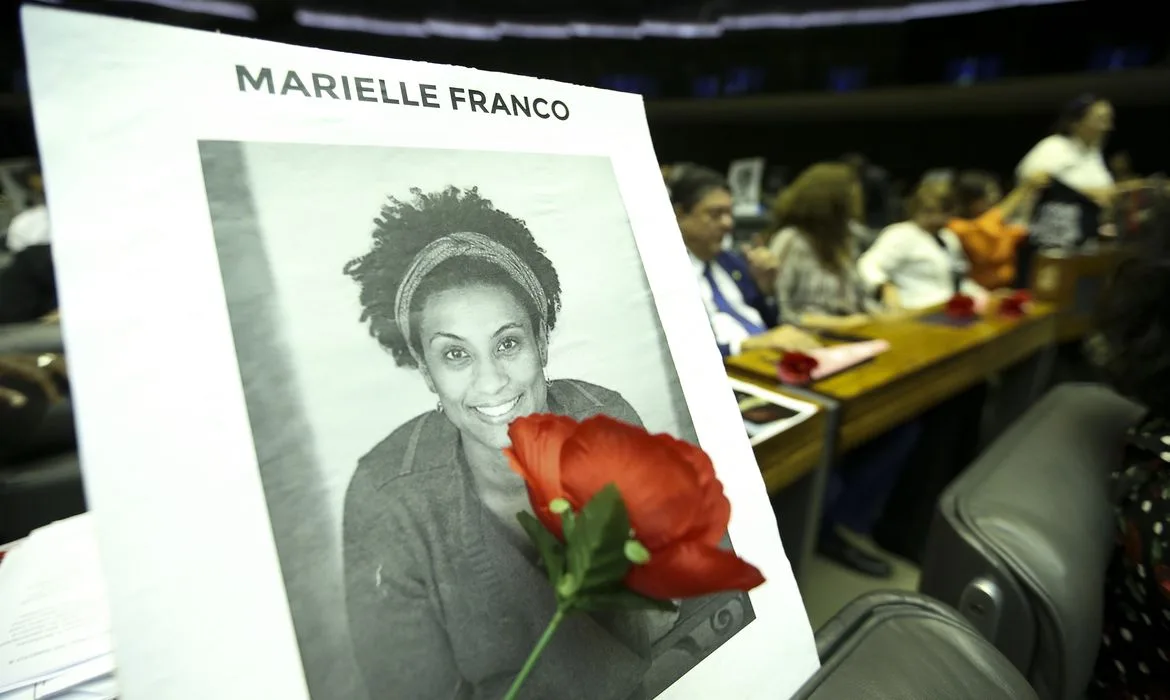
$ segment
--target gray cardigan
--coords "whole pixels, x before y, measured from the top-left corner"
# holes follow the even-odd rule
[[[501,698],[555,611],[552,587],[532,556],[479,501],[473,491],[456,428],[445,416],[432,410],[402,425],[361,459],[347,490],[343,525],[345,581],[350,630],[360,668],[372,700],[495,699]],[[572,615],[562,625],[524,687],[523,697],[604,700],[623,700],[640,695],[642,678],[651,663],[649,635],[635,613],[603,616]],[[633,409],[618,393],[577,380],[555,380],[549,385],[549,411],[580,420],[600,413],[640,425]]]

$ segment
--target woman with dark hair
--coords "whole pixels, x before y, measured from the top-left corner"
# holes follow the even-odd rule
[[[1111,103],[1094,95],[1086,94],[1075,99],[1064,107],[1051,134],[1043,139],[1026,154],[1017,168],[1017,177],[1022,183],[1037,175],[1047,175],[1083,195],[1102,207],[1108,206],[1113,196],[1115,183],[1102,154],[1103,143],[1114,127],[1114,111]]]
[[[868,292],[857,268],[857,245],[849,224],[861,211],[861,190],[854,171],[846,164],[821,163],[804,170],[782,194],[775,207],[776,222],[783,227],[770,242],[780,264],[775,294],[789,318],[806,327],[849,328],[871,320],[871,315],[885,310]],[[918,438],[919,426],[912,422],[896,427],[843,456],[828,477],[822,524],[817,543],[819,553],[849,568],[876,577],[890,576],[892,569],[887,560],[856,548],[842,534],[842,529],[862,536],[870,534]]]
[[[867,322],[870,314],[880,309],[880,304],[869,294],[857,269],[858,245],[849,225],[861,215],[861,188],[854,171],[847,164],[822,163],[806,168],[777,199],[773,217],[779,230],[769,244],[781,264],[776,284],[776,298],[789,317],[804,327],[840,328]]]
[[[575,379],[547,379],[548,341],[562,304],[558,274],[522,220],[497,209],[475,189],[449,188],[432,194],[413,189],[411,201],[390,199],[375,222],[370,252],[351,260],[343,270],[360,286],[361,320],[399,366],[415,370],[437,398],[437,406],[400,426],[361,459],[347,489],[343,527],[346,591],[351,636],[371,698],[501,698],[555,610],[555,596],[515,515],[530,508],[525,482],[509,468],[502,449],[510,444],[507,427],[514,418],[534,413],[554,413],[582,419],[601,414],[640,425],[634,409],[616,392]],[[636,698],[650,660],[650,647],[676,620],[655,612],[570,617],[552,641],[525,687],[532,697]]]
[[[1091,697],[1115,699],[1170,698],[1170,206],[1163,200],[1154,211],[1153,226],[1142,250],[1119,268],[1101,309],[1097,333],[1090,344],[1091,355],[1117,391],[1142,404],[1148,411],[1128,433],[1123,457],[1112,473],[1117,523],[1117,544],[1106,579],[1103,634]]]

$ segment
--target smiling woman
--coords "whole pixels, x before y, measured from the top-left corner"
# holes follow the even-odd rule
[[[531,413],[556,413],[579,419],[601,414],[640,425],[634,409],[617,393],[576,379],[547,379],[548,341],[560,308],[560,283],[553,266],[522,221],[495,208],[476,191],[451,187],[432,194],[413,189],[410,202],[391,198],[376,221],[370,252],[349,262],[344,271],[361,286],[362,320],[399,366],[416,369],[437,399],[437,407],[404,423],[364,456],[348,486],[344,516],[345,578],[351,635],[370,697],[485,698],[504,694],[556,605],[515,515],[530,508],[523,480],[510,469],[501,449],[509,445],[508,423]],[[651,663],[651,645],[675,624],[652,613],[625,613],[574,618],[549,648],[526,687],[536,697],[578,697],[626,699],[639,696],[643,677]]]

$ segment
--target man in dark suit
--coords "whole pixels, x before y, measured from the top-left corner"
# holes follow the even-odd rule
[[[668,183],[679,226],[700,284],[700,291],[721,352],[725,357],[756,348],[799,350],[817,347],[816,339],[796,328],[780,324],[780,312],[772,295],[778,263],[770,251],[762,247],[746,248],[740,251],[728,249],[724,244],[734,225],[731,211],[732,199],[724,178],[717,173],[701,166],[684,164],[672,167]]]

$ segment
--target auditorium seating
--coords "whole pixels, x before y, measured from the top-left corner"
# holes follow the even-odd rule
[[[1114,540],[1112,509],[1108,492],[1109,472],[1119,458],[1125,431],[1139,416],[1142,409],[1099,385],[1065,384],[1053,389],[997,440],[943,493],[932,525],[919,590],[955,607],[1026,676],[1042,700],[1064,700],[1082,697],[1092,673],[1100,639],[1104,577]]]
[[[899,592],[878,592],[862,597],[849,604],[815,634],[822,667],[795,695],[793,700],[901,700],[1024,700],[1038,697],[1018,670],[953,609],[919,594]]]
[[[0,543],[8,542],[26,535],[33,529],[85,511],[86,507],[76,446],[71,402],[68,398],[33,417],[32,422],[20,431],[24,437],[16,447],[5,445],[4,455],[0,455]],[[60,353],[63,348],[59,326],[37,323],[0,326],[0,354]]]

